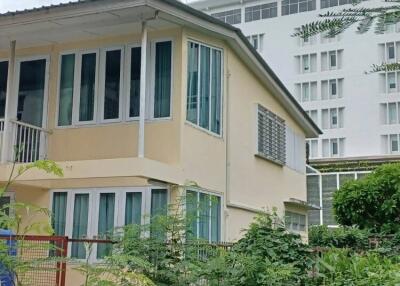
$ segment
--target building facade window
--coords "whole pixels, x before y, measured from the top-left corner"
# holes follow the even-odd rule
[[[400,123],[400,112],[399,114],[400,106],[400,102],[390,102],[388,103],[381,103],[381,123],[391,125]]]
[[[321,9],[332,7],[338,6],[341,5],[351,4],[354,2],[351,0],[320,0]]]
[[[188,190],[186,193],[186,215],[188,227],[186,234],[188,238],[202,239],[209,242],[221,242],[221,197],[216,195],[192,190]]]
[[[137,223],[140,224],[144,223],[155,214],[154,209],[167,211],[168,191],[164,189],[149,187],[121,187],[119,188],[106,188],[86,189],[56,190],[52,191],[52,225],[55,231],[56,235],[63,235],[78,239],[89,238],[109,239],[114,232],[115,228]],[[89,258],[90,262],[102,258],[111,252],[111,248],[106,246],[94,246],[92,253],[86,253],[84,244],[80,242],[74,242],[71,246],[69,256],[78,259],[84,259]]]
[[[314,122],[315,123],[318,125],[319,125],[318,116],[318,110],[309,110],[305,112],[309,115],[309,116]]]
[[[252,45],[258,52],[262,52],[263,51],[264,43],[264,34],[257,34],[248,36],[247,37],[248,40]]]
[[[306,215],[293,212],[289,211],[285,211],[285,225],[286,229],[292,232],[298,233],[299,232],[305,232],[306,230]]]
[[[296,132],[288,126],[286,126],[286,166],[302,174],[306,173],[305,172],[306,160],[306,151],[305,138],[301,135]]]
[[[387,135],[382,135],[382,144],[383,150],[385,154],[399,154],[400,152],[400,134],[391,134]]]
[[[8,75],[8,61],[1,61],[0,64],[0,118],[4,118],[5,114],[6,100],[7,87]]]
[[[60,58],[60,69],[58,107],[58,126],[68,126],[80,124],[91,124],[107,122],[118,122],[139,117],[141,47],[128,47],[111,48],[63,54]],[[172,84],[172,41],[153,41],[150,46],[152,58],[148,71],[148,76],[154,84],[146,99],[147,103],[146,119],[170,118]],[[124,70],[128,71],[127,81],[124,81]],[[127,106],[125,113],[123,110],[123,106]],[[124,90],[128,91],[125,97]]]
[[[274,2],[270,3],[248,7],[245,8],[245,22],[249,22],[258,20],[270,18],[277,17],[277,2]]]
[[[242,14],[241,9],[236,9],[232,10],[221,12],[211,14],[211,16],[212,16],[226,23],[231,25],[240,24],[242,21]]]
[[[301,74],[315,72],[316,72],[317,62],[317,54],[306,54],[304,55],[296,56],[297,70],[298,68],[299,74]]]
[[[257,127],[258,134],[257,155],[274,162],[280,165],[286,165],[286,125],[284,120],[275,114],[258,104],[258,129]]]
[[[329,139],[323,139],[322,142],[322,156],[326,158],[333,157],[343,157],[345,153],[345,139],[343,138],[333,138]]]
[[[298,102],[302,102],[314,101],[318,100],[317,86],[317,82],[306,82],[302,83],[299,83],[295,85]]]
[[[307,140],[307,143],[308,157],[312,159],[315,158],[319,157],[318,143],[318,139],[309,139],[311,140]]]
[[[324,71],[341,69],[342,67],[343,50],[332,50],[334,51],[322,52],[321,55],[321,70]]]
[[[283,0],[282,3],[282,16],[286,15],[299,13],[316,10],[316,0]]]
[[[338,108],[322,109],[321,113],[322,119],[322,129],[332,129],[343,128],[344,126],[344,107],[340,107]]]
[[[218,49],[198,43],[190,41],[188,44],[188,60],[187,93],[187,109],[186,120],[202,128],[220,136],[222,127],[222,65],[222,51]]]
[[[343,79],[331,79],[329,80],[325,80],[321,81],[321,99],[324,100],[328,100],[342,98],[343,96]]]

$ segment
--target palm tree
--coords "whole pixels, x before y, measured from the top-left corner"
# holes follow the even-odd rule
[[[319,15],[320,20],[305,24],[295,30],[292,36],[300,37],[304,39],[317,34],[322,34],[326,37],[334,37],[355,25],[358,34],[362,34],[368,32],[373,27],[375,28],[374,32],[378,34],[383,34],[388,28],[388,26],[400,22],[400,0],[384,0],[385,5],[381,7],[375,7],[371,8],[363,7],[357,7],[361,2],[361,0],[354,0],[352,8],[343,9],[337,12],[329,12]],[[400,62],[394,63],[386,63],[384,62],[380,64],[374,64],[370,72],[374,72],[400,70]]]

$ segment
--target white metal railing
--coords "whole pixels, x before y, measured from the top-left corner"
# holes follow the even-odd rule
[[[12,133],[11,143],[10,148],[12,148],[12,152],[8,152],[12,154],[11,160],[15,160],[20,163],[29,163],[46,157],[47,147],[47,141],[50,131],[43,128],[19,121],[15,120],[10,120]]]

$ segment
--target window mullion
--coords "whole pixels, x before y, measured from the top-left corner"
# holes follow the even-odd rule
[[[212,115],[212,107],[211,109],[212,101],[212,91],[213,77],[212,70],[213,72],[213,60],[212,53],[213,49],[211,48],[210,47],[209,54],[210,52],[209,58],[210,56],[210,65],[209,70],[210,76],[209,93],[209,100],[208,98],[209,104],[209,112],[208,117],[209,115],[208,126],[208,130],[212,131],[211,130],[212,122],[211,123]]]
[[[202,45],[199,44],[198,47],[199,47],[198,52],[198,73],[197,96],[197,125],[200,125],[200,106],[201,88],[201,78],[202,70],[201,72],[202,67],[201,62],[201,51]]]

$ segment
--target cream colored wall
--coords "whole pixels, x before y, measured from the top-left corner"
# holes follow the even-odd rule
[[[48,139],[48,158],[57,161],[67,161],[137,157],[138,121],[98,125],[85,125],[78,128],[56,128],[56,113],[57,107],[60,53],[65,52],[91,49],[114,46],[122,46],[128,44],[140,43],[140,34],[108,38],[101,38],[93,40],[55,44],[50,46],[25,49],[17,49],[16,54],[17,58],[41,55],[50,57],[48,94],[48,113],[47,128],[54,132]],[[173,64],[172,105],[172,119],[147,122],[145,129],[145,157],[171,164],[179,164],[180,147],[181,89],[181,29],[151,32],[149,32],[149,41],[160,39],[173,39]],[[7,51],[0,51],[0,57],[7,57]]]

